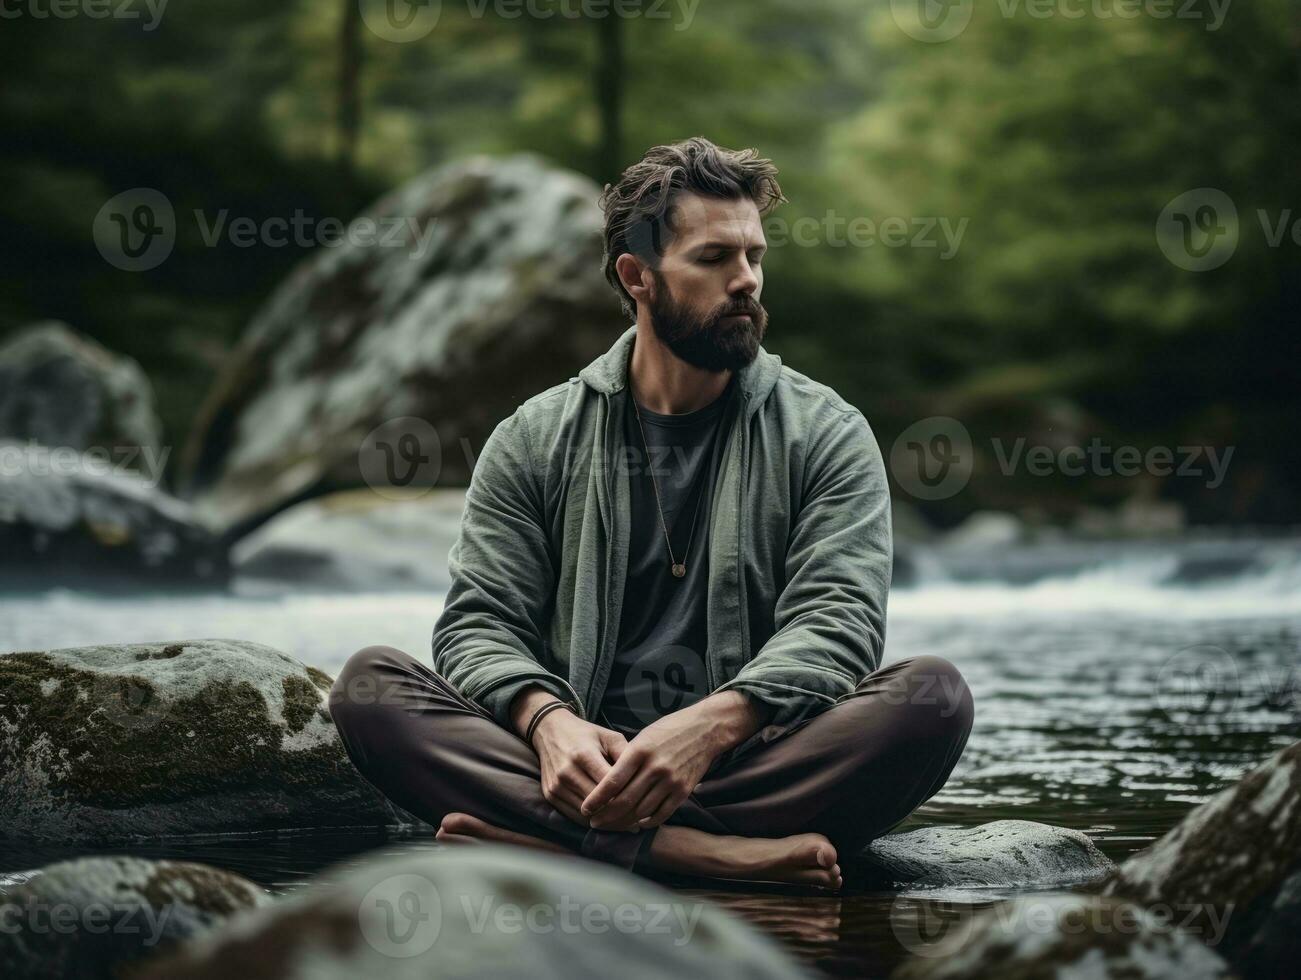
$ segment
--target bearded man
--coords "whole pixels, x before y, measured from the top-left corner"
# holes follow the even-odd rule
[[[928,654],[882,664],[892,553],[889,491],[881,453],[864,415],[827,386],[795,371],[761,346],[769,321],[762,303],[765,214],[784,200],[772,161],[696,138],[652,149],[604,191],[605,273],[633,325],[577,376],[539,392],[497,425],[476,462],[450,564],[452,583],[432,638],[432,668],[394,647],[370,646],[352,655],[331,690],[331,710],[352,760],[371,783],[450,842],[496,841],[580,854],[639,871],[800,884],[833,891],[843,885],[841,861],[902,820],[943,785],[965,747],[974,714],[970,692],[955,665]]]

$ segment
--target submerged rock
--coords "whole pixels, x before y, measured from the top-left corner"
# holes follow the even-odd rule
[[[541,379],[562,382],[607,348],[627,325],[601,269],[603,219],[597,185],[581,175],[553,167],[533,154],[498,159],[479,155],[422,174],[372,206],[362,220],[378,223],[385,244],[345,244],[321,249],[301,265],[258,312],[202,407],[182,463],[186,492],[216,526],[241,528],[301,497],[365,485],[387,477],[363,471],[362,450],[377,460],[386,449],[402,457],[392,479],[395,486],[466,485],[475,458],[494,425],[539,388]],[[391,422],[398,428],[373,442],[367,436]]]
[[[259,886],[235,874],[200,864],[119,856],[82,858],[50,865],[0,894],[0,975],[9,980],[74,977],[78,980],[117,980],[123,966],[166,951],[179,941],[195,937],[234,914],[268,904],[272,900]]]
[[[896,936],[913,955],[891,974],[892,980],[973,980],[990,977],[1045,978],[1123,978],[1127,980],[1231,980],[1235,974],[1214,951],[1167,920],[1132,903],[1111,897],[1055,893],[1025,895],[979,911],[950,916],[937,936],[934,915],[919,920],[916,910],[901,911],[897,905],[891,921]]]
[[[451,584],[447,556],[458,532],[465,494],[463,489],[437,489],[415,500],[393,501],[367,490],[338,492],[290,507],[239,541],[232,551],[233,572],[241,578],[288,582],[300,587],[370,592],[388,590],[446,591]]]
[[[152,477],[118,469],[112,459],[31,444],[0,441],[0,584],[7,589],[39,588],[53,581],[62,586],[87,586],[108,591],[138,588],[142,584],[163,587],[210,587],[226,583],[229,572],[225,543],[197,519],[191,506],[161,491]]]
[[[334,978],[492,978],[496,980],[579,980],[610,977],[772,980],[810,976],[774,943],[702,899],[676,894],[609,866],[520,849],[485,845],[465,848],[423,848],[330,871],[313,884],[271,905],[238,917],[169,956],[147,965],[137,980],[226,980],[330,980]]]
[[[326,697],[332,682],[328,675],[262,644],[222,638],[0,654],[0,839],[98,842],[202,832],[232,833],[291,828],[389,825],[406,820],[354,770],[327,711]]]
[[[1301,946],[1289,924],[1301,923],[1301,889],[1296,884],[1301,871],[1301,741],[1280,751],[1228,789],[1193,810],[1168,834],[1122,863],[1099,888],[1102,894],[1128,897],[1147,906],[1181,911],[1185,927],[1206,936],[1215,933],[1219,923],[1228,922],[1219,950],[1248,977],[1271,977],[1276,969],[1294,969]]]
[[[1081,883],[1107,874],[1115,865],[1080,831],[1023,820],[1000,820],[973,827],[929,827],[876,838],[855,861],[854,871],[870,887],[1045,887]]]
[[[152,388],[138,362],[113,352],[60,322],[51,321],[27,326],[0,346],[0,437],[22,442],[33,441],[47,447],[67,447],[78,453],[97,446],[124,461],[130,455],[132,463],[145,463],[151,454],[155,459],[160,451],[161,425],[155,410]]]

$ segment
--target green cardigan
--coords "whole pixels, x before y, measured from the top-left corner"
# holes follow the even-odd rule
[[[711,691],[739,688],[771,708],[770,725],[796,724],[835,703],[881,663],[893,556],[889,492],[881,453],[865,417],[828,387],[789,368],[761,347],[755,360],[737,372],[739,403],[724,449],[710,525],[707,674]],[[573,704],[582,718],[596,718],[613,661],[628,555],[629,487],[616,463],[623,415],[628,409],[627,370],[637,328],[631,325],[606,352],[573,377],[530,398],[494,428],[475,464],[457,540],[449,553],[450,589],[434,628],[432,646],[434,669],[508,728],[510,701],[523,686],[535,682]]]

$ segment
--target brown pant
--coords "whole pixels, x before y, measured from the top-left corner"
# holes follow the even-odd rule
[[[783,731],[772,727],[717,760],[691,796],[666,822],[716,833],[769,838],[814,831],[826,835],[845,859],[897,824],[942,787],[965,747],[974,715],[971,695],[958,669],[942,657],[920,656],[890,663],[864,678],[853,692],[819,714]],[[393,647],[371,646],[351,656],[330,693],[330,710],[357,770],[391,800],[435,827],[450,812],[465,812],[500,827],[549,840],[592,858],[641,870],[656,829],[634,833],[589,829],[573,822],[549,804],[541,791],[539,761],[533,749],[426,665]]]

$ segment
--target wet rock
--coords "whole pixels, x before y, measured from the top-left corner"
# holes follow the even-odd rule
[[[255,317],[203,406],[182,461],[185,492],[218,527],[249,527],[292,500],[389,479],[393,486],[466,485],[475,457],[495,424],[545,383],[562,382],[607,348],[626,325],[614,293],[600,272],[603,222],[596,184],[530,154],[506,158],[474,157],[427,172],[376,203],[365,215],[394,237],[392,246],[347,244],[322,249],[297,269]],[[389,450],[402,456],[397,472],[385,477],[382,453]],[[371,438],[374,429],[404,418],[414,420]],[[363,472],[362,451],[373,457],[377,473]],[[407,453],[403,436],[416,441]]]
[[[31,443],[0,441],[0,582],[7,590],[45,587],[52,582],[65,586],[85,586],[108,591],[137,588],[142,584],[166,587],[212,587],[224,584],[228,578],[227,545],[197,518],[192,507],[161,490],[153,477],[121,469],[112,459],[63,447],[55,449]]]
[[[206,980],[236,976],[242,980],[427,977],[508,980],[578,980],[616,976],[643,978],[798,978],[810,976],[771,941],[702,899],[676,894],[608,866],[519,849],[487,845],[463,848],[425,848],[333,870],[320,880],[274,904],[239,917],[169,956],[149,964],[137,980]]]
[[[272,648],[234,639],[201,640],[98,646],[0,655],[0,839],[97,842],[203,832],[231,833],[292,828],[390,825],[407,821],[355,772],[326,709],[331,677]]]
[[[1080,831],[1029,821],[1000,820],[973,827],[928,827],[877,838],[856,860],[854,873],[870,887],[944,888],[949,887],[1045,887],[1079,883],[1098,878],[1114,868],[1113,863]]]
[[[450,586],[447,556],[458,532],[465,494],[463,489],[436,489],[414,500],[392,501],[368,490],[342,491],[289,507],[237,543],[231,554],[235,572],[243,580],[254,579],[292,583],[296,586],[351,591],[415,590],[446,591]]]
[[[268,904],[272,900],[259,886],[235,874],[200,864],[117,856],[85,858],[49,865],[0,895],[0,975],[9,980],[73,978],[80,980],[116,980],[127,965],[167,951],[180,941],[195,937],[234,914]]]
[[[1149,847],[1127,859],[1098,888],[1102,894],[1126,897],[1150,907],[1175,910],[1183,916],[1185,927],[1206,935],[1214,934],[1219,923],[1228,921],[1219,949],[1231,963],[1251,966],[1244,976],[1272,977],[1272,968],[1296,963],[1295,958],[1271,962],[1269,950],[1296,951],[1296,931],[1287,936],[1287,925],[1301,918],[1296,878],[1301,869],[1301,741],[1282,750],[1220,794],[1193,810],[1172,830]]]
[[[947,917],[937,935],[933,912],[920,916],[917,910],[896,905],[891,924],[897,938],[914,955],[891,974],[892,980],[962,980],[992,977],[1023,978],[1123,978],[1127,980],[1229,980],[1235,975],[1225,962],[1198,938],[1183,931],[1176,924],[1137,905],[1113,897],[1052,893],[1025,895],[979,911],[968,911]]]
[[[25,327],[0,347],[0,438],[23,442],[32,441],[48,447],[67,447],[80,453],[95,446],[122,461],[131,455],[133,468],[158,457],[162,427],[155,410],[152,388],[137,361],[112,352],[61,322],[50,321]]]

